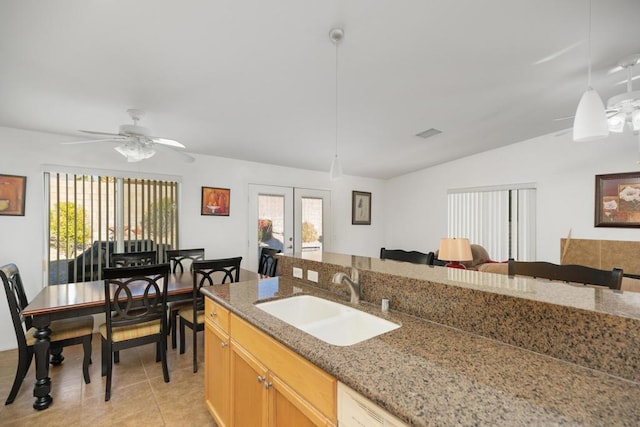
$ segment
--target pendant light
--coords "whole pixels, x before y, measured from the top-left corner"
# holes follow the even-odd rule
[[[609,133],[607,118],[602,100],[598,93],[591,87],[591,0],[589,0],[588,41],[588,82],[587,89],[582,96],[578,105],[574,121],[573,132],[573,140],[578,142],[589,141],[601,138],[607,137]]]
[[[335,28],[330,31],[329,35],[331,40],[334,44],[336,49],[335,58],[335,155],[331,163],[330,170],[330,176],[331,180],[336,180],[342,178],[342,168],[340,160],[338,156],[338,46],[344,36],[344,31],[339,28]]]

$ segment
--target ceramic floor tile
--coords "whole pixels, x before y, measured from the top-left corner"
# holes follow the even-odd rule
[[[46,411],[33,410],[33,386],[35,378],[35,362],[31,367],[13,404],[0,406],[0,426],[44,425],[51,426],[83,426],[92,427],[117,425],[128,426],[216,426],[204,405],[204,346],[200,339],[198,343],[199,373],[192,372],[192,357],[191,336],[187,337],[186,353],[180,355],[178,349],[172,350],[169,343],[167,358],[171,382],[164,384],[161,365],[155,362],[155,346],[151,345],[125,350],[120,353],[120,363],[114,365],[111,401],[104,402],[105,379],[101,375],[101,341],[99,335],[95,335],[92,344],[92,364],[89,369],[91,384],[84,384],[82,376],[82,346],[69,347],[64,350],[65,359],[61,366],[51,367],[50,372],[54,402]],[[0,353],[0,405],[7,398],[13,381],[17,360],[17,351],[9,350]]]

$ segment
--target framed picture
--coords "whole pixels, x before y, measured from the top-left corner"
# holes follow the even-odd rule
[[[640,172],[625,173],[601,175],[596,175],[595,186],[595,227],[622,227],[635,228],[640,227]]]
[[[201,211],[201,215],[218,216],[229,216],[230,200],[230,189],[209,187],[202,187]]]
[[[352,191],[352,225],[371,225],[371,192]]]
[[[25,176],[4,175],[0,175],[0,215],[25,216],[25,202],[26,180]]]

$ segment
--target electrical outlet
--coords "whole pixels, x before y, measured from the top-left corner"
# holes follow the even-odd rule
[[[307,279],[310,281],[317,283],[318,281],[318,273],[317,271],[309,270],[307,272]]]
[[[303,277],[303,272],[302,268],[294,267],[293,268],[293,276],[294,278],[298,278],[302,279]]]

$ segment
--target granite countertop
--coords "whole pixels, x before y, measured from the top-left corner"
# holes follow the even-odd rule
[[[640,425],[640,384],[455,329],[394,311],[382,313],[379,307],[363,302],[358,308],[403,325],[398,329],[351,346],[343,347],[328,344],[289,325],[255,307],[254,303],[304,292],[350,305],[337,294],[287,278],[282,277],[261,281],[249,281],[203,288],[202,292],[290,348],[409,424],[420,426],[477,425]]]

